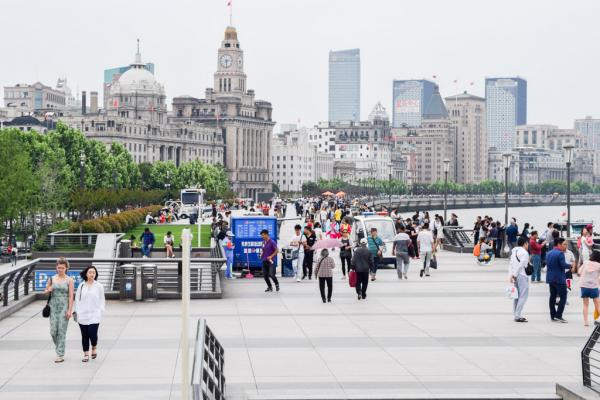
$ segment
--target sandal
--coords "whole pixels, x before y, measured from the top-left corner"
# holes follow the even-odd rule
[[[97,357],[97,353],[92,353],[91,357],[92,359],[96,359]]]
[[[89,355],[84,355],[82,361],[82,362],[86,363],[84,362],[89,362]]]
[[[64,362],[64,358],[62,357],[57,357],[54,361],[54,363],[60,363]]]

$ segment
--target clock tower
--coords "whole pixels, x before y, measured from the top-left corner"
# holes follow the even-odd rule
[[[240,48],[235,27],[230,26],[226,28],[224,39],[218,51],[217,70],[214,75],[214,92],[220,94],[228,93],[242,95],[246,90],[246,76],[243,69],[243,52]]]

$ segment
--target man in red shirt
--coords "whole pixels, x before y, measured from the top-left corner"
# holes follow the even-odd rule
[[[529,250],[534,271],[531,277],[532,282],[534,283],[536,282],[541,283],[541,255],[542,249],[545,245],[545,241],[538,243],[538,231],[532,231],[530,237]]]

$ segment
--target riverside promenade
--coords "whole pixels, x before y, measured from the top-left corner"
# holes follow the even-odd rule
[[[283,277],[280,293],[264,293],[265,283],[261,278],[224,281],[224,298],[219,300],[193,300],[190,305],[193,318],[205,317],[225,348],[227,397],[231,399],[258,398],[278,398],[282,395],[345,398],[357,396],[361,398],[452,395],[460,397],[479,394],[554,399],[555,382],[578,383],[581,379],[580,351],[592,329],[582,325],[577,287],[571,294],[565,316],[569,324],[551,323],[547,309],[547,285],[532,285],[525,311],[530,323],[522,324],[513,323],[510,301],[504,297],[507,273],[505,260],[498,260],[490,267],[478,267],[469,255],[440,252],[438,269],[428,278],[419,278],[417,265],[411,265],[408,280],[398,281],[395,270],[379,270],[377,281],[370,282],[367,301],[359,301],[337,269],[332,303],[322,304],[315,280],[299,282]],[[100,328],[99,358],[86,364],[81,362],[79,329],[75,323],[70,323],[65,363],[56,365],[47,320],[41,317],[42,302],[36,302],[0,322],[0,399],[179,399],[179,301],[161,301],[154,303],[124,303],[110,300]]]

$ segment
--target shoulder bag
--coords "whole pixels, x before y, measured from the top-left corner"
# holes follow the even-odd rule
[[[320,267],[320,266],[322,262],[325,258],[326,257],[322,257],[319,261],[316,268],[314,272],[315,278],[319,277],[318,276],[318,274]]]
[[[42,311],[42,316],[45,318],[50,318],[51,308],[49,304],[50,301],[52,296],[52,292],[50,292],[49,295],[47,302],[45,306]],[[52,284],[52,278],[50,278],[51,285],[50,286],[51,288]]]
[[[525,268],[525,272],[527,276],[531,276],[533,274],[534,270],[533,266],[531,262],[529,262]],[[520,260],[516,254],[515,252],[515,256],[518,262],[520,263]]]

